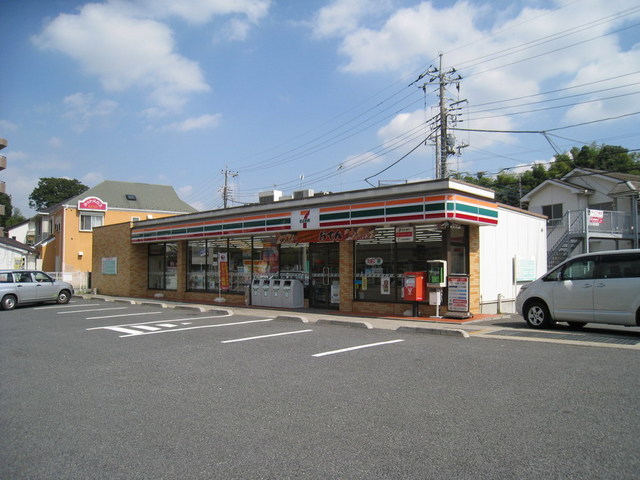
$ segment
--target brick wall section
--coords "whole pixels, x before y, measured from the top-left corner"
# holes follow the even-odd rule
[[[339,274],[340,296],[340,311],[347,312],[353,311],[353,305],[354,289],[353,280],[354,258],[354,250],[355,242],[352,240],[344,241],[339,243],[339,258],[340,270]]]
[[[123,223],[96,228],[93,233],[92,278],[91,286],[100,294],[119,296],[131,296],[131,280],[136,277],[132,275],[132,261],[138,261],[133,256],[132,247],[130,239],[130,223]],[[102,270],[102,258],[117,257],[117,275],[103,275]]]
[[[480,313],[480,243],[479,226],[471,225],[469,228],[469,272],[470,276],[469,283],[469,308],[472,313]]]

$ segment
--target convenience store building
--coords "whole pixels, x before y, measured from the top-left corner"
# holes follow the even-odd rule
[[[310,191],[294,192],[293,198],[278,198],[278,192],[272,192],[257,204],[102,227],[94,229],[92,286],[99,294],[145,298],[161,297],[170,300],[189,302],[266,305],[259,297],[271,278],[301,286],[301,307],[381,315],[406,315],[408,311],[419,315],[510,312],[520,284],[544,273],[546,262],[546,217],[496,203],[491,190],[451,179],[443,179],[347,192],[314,194]],[[434,260],[446,261],[442,288],[426,288],[423,299],[415,302],[404,287],[408,273],[427,272]]]

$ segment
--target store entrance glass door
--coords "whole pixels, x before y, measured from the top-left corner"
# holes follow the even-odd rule
[[[339,243],[329,243],[325,244],[313,243],[310,249],[311,264],[310,273],[311,278],[310,293],[310,306],[316,308],[338,309],[340,300],[339,295]]]

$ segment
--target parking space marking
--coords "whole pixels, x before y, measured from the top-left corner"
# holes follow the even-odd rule
[[[316,357],[320,357],[352,351],[367,348],[384,345],[402,342],[405,341],[402,339],[393,340],[384,342],[380,342],[350,347],[342,349],[330,351],[314,354],[311,356]]]
[[[75,302],[69,302],[71,303],[60,305],[54,305],[46,306],[34,307],[34,310],[38,310],[59,309],[63,309],[83,307],[103,305],[105,303],[87,304],[72,304]]]
[[[289,335],[312,332],[314,330],[308,329],[305,330],[293,331],[258,336],[248,337],[237,339],[226,340],[220,342],[225,344],[227,343],[231,343],[247,341],[259,339]]]
[[[99,311],[120,310],[130,308],[128,307],[112,307],[108,308],[91,309],[85,310],[78,310],[61,312],[57,312],[57,314],[83,313]]]
[[[163,313],[159,311],[157,312],[153,311],[155,312],[143,312],[131,313],[115,315],[100,316],[94,317],[87,317],[87,320],[105,319],[110,318],[131,317],[129,316],[151,315],[155,315]]]
[[[192,318],[170,320],[174,323],[161,322],[163,323],[155,322],[135,323],[119,325],[105,326],[89,328],[85,330],[110,330],[126,334],[118,337],[120,338],[126,338],[130,337],[156,334],[163,333],[169,333],[196,329],[211,328],[269,322],[274,320],[270,318],[219,324],[201,325],[182,328],[176,328],[178,322],[185,321],[182,325],[191,325],[193,322],[186,320],[195,320]],[[220,318],[220,316],[209,316],[205,317],[197,317],[198,320],[205,319]],[[158,328],[164,324],[166,329]]]

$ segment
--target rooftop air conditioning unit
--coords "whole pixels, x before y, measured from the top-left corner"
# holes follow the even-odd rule
[[[271,203],[279,201],[282,196],[282,191],[276,190],[269,191],[264,191],[259,193],[259,203],[264,204]]]
[[[314,196],[314,190],[312,189],[307,189],[303,190],[295,191],[293,193],[293,198],[296,199],[300,199],[312,197]]]

